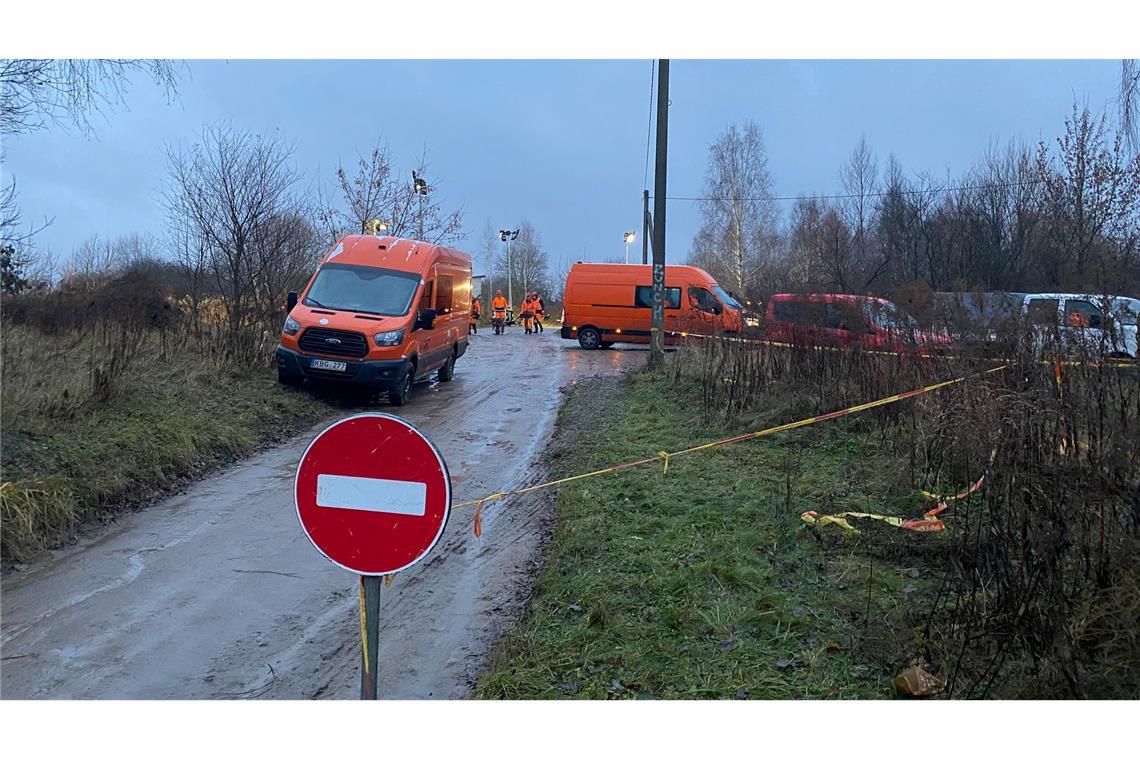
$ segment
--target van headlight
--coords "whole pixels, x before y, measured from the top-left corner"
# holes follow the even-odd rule
[[[374,341],[378,347],[399,345],[402,341],[404,334],[404,329],[399,329],[373,334]]]
[[[290,316],[286,320],[283,327],[283,332],[291,336],[297,334],[301,328],[301,324]]]

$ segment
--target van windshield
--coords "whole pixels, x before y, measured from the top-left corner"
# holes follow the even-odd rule
[[[1140,300],[1128,298],[1121,298],[1115,300],[1113,312],[1122,325],[1131,326],[1137,326],[1140,313]]]
[[[407,314],[420,281],[418,274],[364,266],[329,263],[322,267],[303,301],[306,306],[389,316],[399,316]]]
[[[738,310],[742,310],[742,305],[736,299],[717,284],[713,284],[712,289],[714,292],[726,306]]]
[[[888,329],[918,329],[920,324],[911,316],[902,311],[892,303],[869,302],[864,305],[865,312],[877,326]]]

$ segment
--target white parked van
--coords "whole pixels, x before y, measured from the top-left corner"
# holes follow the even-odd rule
[[[1029,293],[1022,296],[1021,312],[1032,325],[1058,330],[1064,345],[1075,349],[1081,347],[1093,353],[1103,353],[1108,356],[1138,358],[1137,318],[1140,313],[1140,299],[1118,296],[1103,296],[1068,293]]]

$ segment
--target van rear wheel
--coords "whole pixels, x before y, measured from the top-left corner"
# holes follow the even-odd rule
[[[414,365],[409,364],[405,368],[399,379],[389,390],[389,400],[392,405],[397,406],[401,406],[407,403],[411,396],[414,383]]]
[[[447,382],[453,379],[456,360],[456,353],[454,349],[453,350],[447,361],[438,371],[437,375],[439,382]]]
[[[595,328],[591,327],[583,327],[578,332],[578,338],[581,348],[588,350],[594,350],[600,348],[602,344],[600,332]]]

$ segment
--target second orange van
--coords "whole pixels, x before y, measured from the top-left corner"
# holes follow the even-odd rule
[[[564,292],[564,308],[561,338],[577,340],[583,349],[605,348],[617,343],[650,343],[652,312],[652,265],[581,263],[573,264],[568,274]],[[734,296],[726,291],[704,270],[691,266],[667,265],[665,269],[665,321],[666,343],[677,343],[681,333],[700,335],[735,334],[741,332],[743,307]]]

